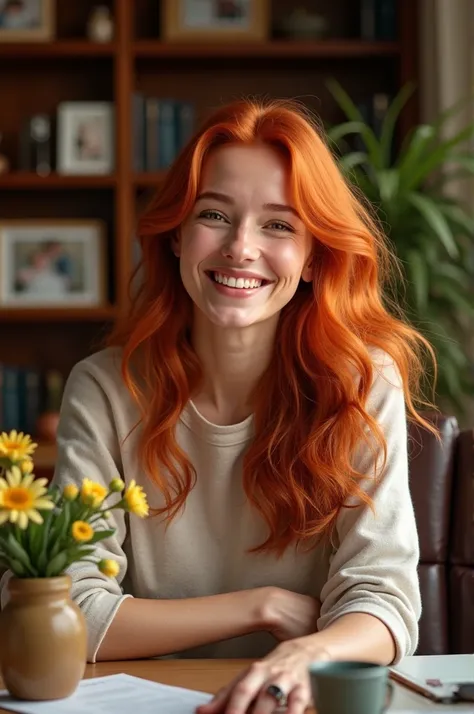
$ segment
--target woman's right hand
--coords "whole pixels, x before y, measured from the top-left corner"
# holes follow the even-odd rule
[[[266,623],[266,629],[270,632],[280,641],[284,641],[309,635],[317,632],[317,621],[319,617],[321,604],[319,600],[310,596],[299,594],[279,587],[266,587],[260,589],[261,604],[264,622]]]

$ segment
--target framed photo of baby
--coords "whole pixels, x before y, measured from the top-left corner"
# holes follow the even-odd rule
[[[37,308],[98,307],[104,305],[106,298],[105,230],[102,221],[82,220],[13,220],[0,222],[0,302],[3,306]]]
[[[205,43],[209,41],[220,42],[232,41],[243,42],[261,41],[267,39],[269,28],[269,0],[163,0],[161,6],[161,39],[168,42],[193,41]]]
[[[53,0],[0,0],[0,43],[7,42],[50,41],[53,39],[55,26]]]

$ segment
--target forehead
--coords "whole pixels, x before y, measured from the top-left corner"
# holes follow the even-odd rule
[[[251,145],[233,144],[228,144],[212,149],[204,163],[200,184],[200,190],[223,190],[227,187],[233,191],[257,190],[262,193],[278,193],[279,199],[288,198],[289,175],[288,164],[281,153],[275,147],[260,143]]]

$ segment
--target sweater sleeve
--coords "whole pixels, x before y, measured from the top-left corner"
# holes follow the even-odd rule
[[[415,651],[418,639],[418,622],[421,612],[421,603],[417,569],[419,557],[419,544],[414,512],[409,490],[408,476],[407,433],[404,396],[398,371],[392,363],[377,370],[368,401],[368,409],[383,431],[387,445],[386,469],[376,484],[369,476],[373,474],[374,456],[368,448],[360,449],[356,457],[356,469],[367,476],[365,488],[373,499],[374,511],[367,507],[341,509],[336,526],[336,548],[331,561],[328,578],[321,592],[322,607],[317,629],[322,630],[343,615],[356,612],[368,613],[380,619],[392,633],[396,646],[395,662]]]
[[[123,477],[119,444],[113,411],[102,382],[95,373],[95,367],[86,360],[75,366],[70,375],[64,392],[57,438],[58,456],[53,482],[62,488],[70,482],[80,487],[85,477],[107,486],[113,478]],[[98,649],[119,606],[128,595],[124,595],[120,585],[127,571],[127,559],[122,547],[126,536],[127,517],[122,510],[113,510],[107,522],[107,528],[116,528],[115,535],[95,545],[97,559],[113,559],[119,564],[120,570],[117,579],[107,577],[100,572],[95,564],[81,561],[72,564],[68,570],[72,580],[72,598],[79,605],[86,619],[88,634],[88,661],[95,662]]]

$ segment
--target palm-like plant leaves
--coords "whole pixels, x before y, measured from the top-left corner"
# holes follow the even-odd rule
[[[442,402],[463,409],[465,394],[474,392],[474,373],[466,343],[474,321],[474,219],[462,204],[446,194],[445,189],[451,181],[474,175],[474,153],[465,147],[468,140],[474,136],[474,121],[446,139],[446,124],[471,99],[460,102],[441,114],[433,124],[417,126],[405,139],[397,155],[393,156],[393,138],[400,113],[413,91],[413,85],[406,85],[390,104],[378,137],[366,122],[351,98],[339,84],[333,80],[328,83],[331,92],[348,120],[327,130],[329,138],[339,151],[341,169],[372,204],[388,236],[404,270],[406,281],[398,286],[398,296],[412,322],[431,342],[437,353],[439,371],[437,393]],[[356,152],[347,147],[350,135],[357,135],[363,144]]]

